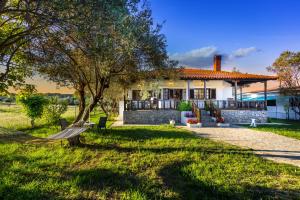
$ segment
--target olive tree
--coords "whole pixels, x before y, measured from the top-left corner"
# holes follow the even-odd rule
[[[166,50],[166,40],[164,35],[160,33],[161,25],[155,26],[151,17],[151,10],[147,7],[134,0],[118,0],[114,1],[104,0],[93,0],[89,1],[71,1],[69,6],[73,9],[62,11],[69,14],[67,19],[63,13],[59,15],[63,19],[61,24],[57,24],[54,29],[46,30],[39,40],[34,41],[32,50],[30,55],[32,61],[41,73],[50,79],[60,84],[70,85],[82,95],[79,101],[84,102],[80,108],[80,112],[75,121],[87,121],[89,114],[98,103],[103,103],[105,92],[110,86],[113,81],[120,83],[128,83],[144,77],[144,74],[151,72],[152,78],[158,77],[165,73],[168,73],[167,69],[175,67],[176,63],[169,60]],[[91,98],[87,106],[84,101],[87,93]],[[84,15],[77,15],[81,13]]]
[[[31,0],[16,0],[12,1],[2,0],[0,2],[0,92],[7,91],[8,87],[21,85],[25,83],[25,78],[32,75],[32,71],[29,65],[26,64],[25,53],[30,48],[29,43],[39,35],[44,28],[52,26],[56,18],[55,12],[58,10],[59,1],[51,1],[41,0],[37,1]],[[56,5],[56,9],[51,5]]]

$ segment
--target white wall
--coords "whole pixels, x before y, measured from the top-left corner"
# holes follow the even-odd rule
[[[229,98],[233,98],[232,93],[232,85],[222,80],[210,80],[206,82],[206,87],[209,88],[215,88],[216,90],[216,94],[217,100],[226,100]],[[174,81],[166,80],[162,80],[157,83],[158,87],[158,89],[168,88],[179,89],[183,89],[185,90],[187,87],[187,81],[185,80],[178,80]],[[204,82],[200,80],[191,80],[190,83],[190,89],[197,88],[204,88]],[[139,85],[140,84],[136,84],[132,85],[131,89],[137,89],[137,90],[141,89]],[[132,90],[128,90],[128,98],[132,100]],[[184,100],[186,95],[186,94],[184,91],[183,97]],[[143,86],[147,85],[144,82]]]
[[[287,119],[298,120],[300,117],[290,108],[288,112],[284,110],[284,105],[289,103],[289,97],[283,96],[277,96],[276,101],[276,106],[269,106],[267,107],[267,111],[268,117],[272,118],[283,119]]]

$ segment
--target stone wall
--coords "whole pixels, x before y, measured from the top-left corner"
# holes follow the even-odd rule
[[[251,123],[251,119],[256,119],[256,122],[259,123],[266,123],[267,121],[267,111],[263,110],[225,110],[221,110],[221,116],[224,117],[226,123],[232,123],[230,124],[237,123]]]
[[[124,111],[123,114],[123,123],[126,124],[169,124],[169,120],[175,120],[176,123],[180,123],[180,111],[174,110],[140,110],[136,111]]]

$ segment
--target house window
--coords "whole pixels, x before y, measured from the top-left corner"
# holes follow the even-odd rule
[[[177,99],[179,100],[183,98],[183,90],[181,89],[163,89],[163,99]]]
[[[132,90],[132,100],[140,100],[141,98],[141,90]]]
[[[206,90],[208,90],[207,94],[208,96],[209,94],[208,99],[216,99],[216,89],[210,89],[212,88],[208,89]]]
[[[163,99],[169,99],[169,90],[164,88],[163,91]]]
[[[204,88],[200,88],[198,89],[190,89],[190,99],[204,99]],[[216,99],[216,89],[208,88],[206,90],[206,96],[207,94],[206,98],[209,99]]]
[[[267,106],[276,106],[276,100],[267,100]]]

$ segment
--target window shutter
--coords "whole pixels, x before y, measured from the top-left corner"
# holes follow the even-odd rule
[[[188,98],[193,99],[194,99],[194,90],[192,89],[190,89],[190,97]]]
[[[216,89],[211,89],[211,99],[216,99]]]

